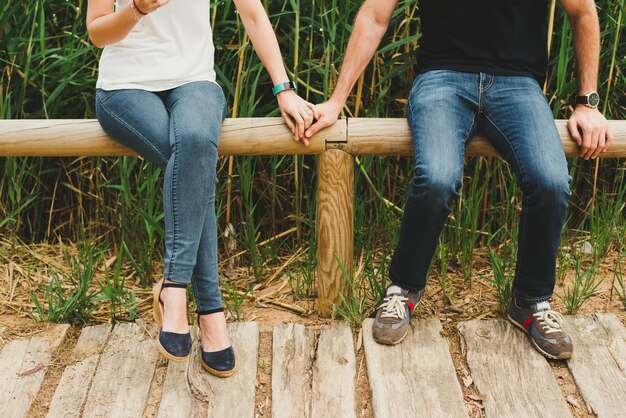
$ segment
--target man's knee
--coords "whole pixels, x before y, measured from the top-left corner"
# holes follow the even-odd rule
[[[534,173],[526,180],[525,191],[525,195],[529,202],[536,202],[541,201],[550,202],[562,206],[566,206],[571,193],[569,185],[571,179],[567,171],[557,172],[554,170],[545,170],[547,171]]]
[[[431,170],[417,169],[412,181],[410,193],[412,196],[427,199],[434,205],[439,204],[450,205],[453,200],[458,197],[461,184],[461,175],[454,172],[455,170],[446,171],[438,170]]]

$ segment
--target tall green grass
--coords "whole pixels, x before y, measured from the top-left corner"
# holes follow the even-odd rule
[[[0,233],[32,242],[81,239],[82,231],[121,254],[139,275],[142,284],[148,285],[158,273],[152,267],[162,256],[163,237],[160,170],[141,160],[132,158],[4,158],[0,160]],[[86,1],[37,0],[26,2],[9,0],[0,5],[0,118],[93,118],[97,62],[100,51],[90,44],[84,26]],[[233,260],[251,268],[256,281],[262,282],[279,256],[289,255],[308,242],[310,249],[288,269],[294,291],[305,298],[314,293],[314,228],[316,174],[314,157],[242,158],[220,160],[217,206],[219,231],[223,234],[228,222],[233,225],[236,241],[220,240],[222,258],[244,253]],[[496,250],[491,256],[504,281],[508,264],[501,265],[493,254],[511,255],[521,195],[508,166],[499,160],[468,158],[463,193],[446,225],[434,270],[458,266],[470,285],[477,252],[487,261],[489,256],[481,247],[487,243]],[[301,95],[314,102],[322,102],[332,92],[360,1],[264,0],[290,72],[299,82]],[[363,254],[368,273],[355,278],[353,287],[371,290],[354,292],[367,298],[355,307],[366,312],[384,287],[388,260],[397,238],[401,210],[412,173],[412,161],[407,158],[367,157],[361,158],[355,176],[356,197],[355,208],[356,255]],[[624,206],[626,191],[624,159],[595,162],[570,160],[573,193],[564,242],[585,238],[595,247],[594,264],[616,251],[624,255]],[[366,117],[402,117],[414,73],[415,49],[420,43],[418,0],[401,0],[381,46],[348,101],[344,114]],[[245,35],[232,2],[215,1],[210,16],[215,35],[217,76],[226,93],[232,114],[239,116],[278,116],[278,109],[270,91],[271,82]],[[626,41],[623,35],[625,0],[598,0],[602,49],[599,90],[608,119],[626,119]],[[557,6],[546,90],[555,118],[568,118],[576,86],[572,31],[562,11]],[[262,242],[296,226],[297,232],[259,247]],[[442,285],[451,291],[445,280],[446,271],[438,272]]]

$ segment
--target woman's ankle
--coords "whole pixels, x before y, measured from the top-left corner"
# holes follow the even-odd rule
[[[187,312],[187,294],[185,288],[169,287],[164,287],[161,292],[161,301],[163,304],[163,330],[166,331],[180,333],[185,333],[189,331]],[[165,283],[169,283],[171,282],[166,280]]]
[[[230,346],[231,344],[227,329],[225,316],[223,312],[217,312],[205,315],[199,315],[199,326],[201,333],[202,346],[204,351],[212,352],[222,350]]]

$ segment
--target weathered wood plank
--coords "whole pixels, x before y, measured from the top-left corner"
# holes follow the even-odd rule
[[[344,321],[327,326],[322,327],[318,341],[316,358],[313,367],[312,392],[312,417],[340,417],[344,418],[355,417],[355,390],[356,362],[352,335],[350,327]]]
[[[243,323],[231,323],[228,327],[232,343],[236,353],[236,370],[233,376],[226,378],[219,378],[211,375],[202,368],[200,361],[200,341],[198,337],[195,341],[189,368],[189,379],[191,390],[199,397],[205,400],[208,404],[208,417],[254,417],[255,397],[257,373],[257,359],[259,336],[258,325],[252,321]]]
[[[188,373],[190,364],[188,360],[184,362],[169,362],[163,387],[162,395],[158,413],[158,418],[188,418],[196,415],[196,403],[190,388],[188,380]],[[195,341],[197,333],[196,327],[192,327],[191,332]]]
[[[52,352],[64,341],[69,325],[57,325],[48,330],[29,339],[20,339],[11,341],[5,346],[0,354],[0,380],[1,384],[0,397],[0,417],[20,418],[26,415],[40,388],[45,376],[46,368],[52,357]],[[44,369],[26,376],[18,376],[21,373],[35,368],[39,363],[43,363]]]
[[[165,381],[163,385],[163,391],[158,413],[158,418],[188,418],[194,416],[195,404],[194,398],[189,387],[187,375],[189,365],[188,360],[184,362],[169,362]]]
[[[566,331],[571,335],[574,345],[574,353],[568,364],[577,385],[589,409],[601,418],[608,417],[624,417],[626,413],[626,360],[626,329],[620,322],[614,314],[597,314],[566,317]]]
[[[66,367],[51,401],[47,416],[51,418],[59,417],[70,418],[79,416],[86,399],[88,390],[96,370],[101,354],[108,339],[111,328],[111,324],[104,324],[84,328],[75,347],[72,351],[70,359],[74,362]]]
[[[315,335],[313,331],[301,324],[290,323],[275,327],[273,331],[272,386],[272,417],[284,417],[303,418],[311,416],[311,385],[312,367],[315,347]]]
[[[363,338],[374,413],[377,418],[402,416],[411,417],[467,417],[467,412],[447,343],[440,333],[443,329],[438,319],[412,321],[412,329],[401,344],[394,346],[381,345],[375,342],[372,335],[372,327],[373,319],[367,319],[363,324]]]
[[[331,316],[333,304],[341,304],[340,294],[346,297],[349,290],[348,283],[343,274],[351,275],[353,259],[354,199],[354,156],[339,150],[329,150],[318,156],[318,172],[316,225],[317,249],[317,274],[318,288],[317,307],[321,316]]]
[[[619,369],[626,374],[626,328],[624,325],[616,315],[611,313],[596,313],[595,315],[606,330],[609,337],[608,345],[607,346],[617,364]]]
[[[103,352],[85,404],[83,417],[98,417],[133,418],[142,416],[145,408],[158,354],[154,340],[147,333],[143,326],[133,323],[124,323],[115,325]]]
[[[475,320],[461,323],[458,327],[466,344],[467,350],[467,361],[471,371],[471,375],[479,392],[487,397],[484,404],[488,417],[570,417],[570,413],[549,365],[543,356],[536,351],[523,333],[504,320]]]

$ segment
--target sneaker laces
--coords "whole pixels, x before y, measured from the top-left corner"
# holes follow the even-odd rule
[[[406,302],[410,299],[399,294],[395,294],[386,297],[383,299],[383,303],[379,306],[379,309],[383,309],[381,316],[381,318],[396,318],[403,319],[406,315]]]
[[[534,313],[533,317],[538,318],[537,319],[547,334],[561,331],[561,328],[564,322],[563,316],[559,313],[551,309],[547,309]]]

